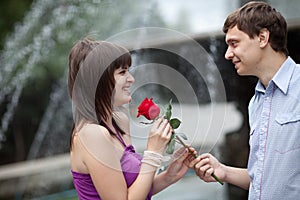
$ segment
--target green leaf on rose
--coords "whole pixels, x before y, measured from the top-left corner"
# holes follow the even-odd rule
[[[174,118],[169,121],[169,122],[172,128],[175,129],[176,129],[180,126],[181,122],[179,119],[175,118]]]
[[[165,114],[165,117],[169,122],[172,114],[171,110],[167,110]]]
[[[172,100],[173,99],[170,99],[169,104],[167,106],[165,114],[165,118],[169,121],[170,121],[172,114],[172,110],[171,112],[172,108],[172,104],[171,106]]]

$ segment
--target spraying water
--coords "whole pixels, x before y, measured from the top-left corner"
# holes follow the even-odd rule
[[[0,56],[1,63],[0,84],[0,105],[4,107],[4,112],[0,118],[0,150],[2,144],[6,141],[9,127],[14,119],[16,108],[22,105],[20,101],[22,93],[28,82],[28,79],[32,79],[36,71],[41,67],[46,67],[64,74],[60,81],[55,82],[50,95],[48,106],[45,110],[38,127],[32,144],[27,157],[30,159],[37,157],[41,145],[50,129],[52,135],[54,129],[61,135],[66,132],[66,126],[59,126],[63,122],[71,124],[70,120],[71,107],[65,104],[70,104],[67,94],[66,85],[67,64],[68,52],[74,42],[79,39],[88,35],[100,39],[104,39],[117,32],[136,26],[143,26],[150,25],[149,22],[155,9],[151,4],[144,5],[137,1],[122,1],[122,5],[119,1],[104,1],[97,0],[89,1],[69,0],[56,1],[38,0],[33,3],[31,10],[27,14],[22,23],[17,25],[12,35],[6,40],[3,51]],[[65,116],[65,121],[57,121],[57,116]],[[134,18],[135,15],[144,16],[140,18]],[[131,12],[126,12],[128,8]],[[51,59],[55,59],[54,63]],[[61,113],[69,113],[64,115]]]

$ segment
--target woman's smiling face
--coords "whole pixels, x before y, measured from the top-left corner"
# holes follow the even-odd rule
[[[115,84],[115,88],[113,94],[113,103],[114,107],[117,107],[130,102],[131,100],[130,88],[131,84],[135,81],[134,77],[129,73],[129,68],[128,66],[124,66],[119,68],[114,71]]]

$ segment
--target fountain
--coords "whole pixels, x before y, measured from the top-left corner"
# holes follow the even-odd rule
[[[35,75],[35,71],[42,70],[41,67],[45,68],[50,71],[55,80],[59,79],[60,74],[66,74],[68,52],[73,43],[80,38],[89,35],[104,39],[115,32],[119,32],[125,29],[136,26],[155,25],[155,23],[149,23],[149,16],[143,14],[144,18],[134,19],[132,14],[127,14],[125,17],[120,14],[125,12],[129,5],[132,5],[131,12],[141,16],[142,12],[148,9],[147,13],[154,13],[155,7],[151,7],[153,4],[146,6],[138,2],[131,1],[125,2],[123,7],[116,2],[88,1],[69,1],[51,2],[43,0],[39,0],[34,2],[30,11],[26,16],[22,24],[16,26],[14,33],[6,40],[1,58],[1,64],[0,83],[1,87],[0,98],[0,105],[4,107],[4,111],[1,116],[0,137],[0,146],[6,141],[9,133],[9,126],[13,120],[16,113],[17,106],[22,106],[22,102],[19,101],[23,91],[31,78]],[[50,108],[59,103],[67,100],[67,95],[62,93],[63,97],[58,97],[57,90],[62,88],[58,85],[65,85],[64,81],[67,78],[63,77],[61,81],[57,81],[57,87],[53,86],[50,96],[51,99],[47,111],[52,110],[56,111],[61,109]],[[39,143],[46,134],[42,133],[47,125],[39,122],[40,126],[35,135],[37,141],[33,144]],[[30,150],[29,158],[35,158],[38,150]],[[99,23],[97,19],[107,19],[112,16],[116,19],[107,20]],[[43,118],[51,118],[51,114],[46,112]],[[121,26],[115,26],[117,22]],[[42,120],[46,123],[50,120]]]
[[[45,102],[46,108],[38,112],[38,117],[30,132],[26,131],[26,140],[23,138],[23,144],[19,148],[23,147],[21,150],[26,157],[19,158],[19,161],[26,160],[32,160],[64,153],[68,151],[69,132],[72,121],[71,105],[66,90],[67,57],[72,44],[77,40],[87,35],[103,40],[114,33],[137,26],[159,25],[160,20],[151,23],[149,17],[153,18],[155,14],[155,4],[152,3],[145,5],[138,1],[120,1],[103,2],[98,0],[88,1],[69,1],[65,0],[57,2],[53,2],[45,0],[38,0],[33,3],[31,10],[27,14],[22,23],[16,26],[14,33],[7,39],[0,57],[1,61],[0,86],[1,86],[0,97],[1,113],[0,136],[0,150],[5,152],[9,144],[14,142],[13,137],[15,138],[14,127],[24,105],[26,106],[22,100],[24,94],[34,79],[39,79],[40,73],[45,73],[49,70],[49,74],[55,82],[49,85],[49,89],[41,84],[40,87],[44,87],[45,93],[40,96],[35,96],[33,101],[40,102]],[[16,176],[11,175],[12,179],[16,179],[9,184],[17,185],[19,192],[16,197],[21,198],[23,192],[27,192],[23,183],[27,181],[27,178],[17,181]],[[3,177],[7,177],[6,169],[11,168],[10,164],[1,168]],[[16,160],[2,160],[3,164],[13,162]],[[16,173],[21,176],[25,175],[27,171]],[[144,16],[139,18],[132,17],[136,15]],[[149,13],[149,15],[141,15],[144,13]],[[99,24],[98,19],[103,19]],[[25,133],[22,133],[22,137],[25,137]],[[130,12],[127,11],[130,6]],[[121,13],[127,13],[125,16]],[[36,192],[35,195],[41,195]],[[30,176],[31,172],[27,175]]]
[[[22,24],[17,26],[14,32],[7,40],[1,55],[0,91],[0,105],[5,108],[1,117],[0,138],[1,150],[5,149],[5,144],[11,140],[14,122],[23,105],[22,95],[27,87],[33,87],[27,83],[32,82],[33,76],[39,77],[40,70],[53,70],[54,82],[48,90],[49,96],[45,108],[41,113],[33,133],[28,133],[31,138],[29,144],[25,144],[25,162],[4,166],[0,170],[1,197],[13,196],[17,199],[37,197],[59,190],[58,188],[70,189],[72,184],[69,172],[69,163],[67,154],[68,150],[69,132],[72,118],[71,105],[67,95],[66,82],[68,52],[73,43],[87,34],[110,41],[124,45],[132,51],[134,60],[132,73],[137,77],[136,83],[133,88],[134,102],[128,106],[133,113],[142,94],[153,94],[162,89],[155,87],[148,91],[147,87],[153,85],[165,88],[165,92],[158,93],[157,99],[163,104],[172,92],[175,98],[174,113],[183,120],[182,131],[189,133],[189,141],[203,151],[211,151],[219,141],[223,140],[224,127],[228,127],[224,120],[229,109],[234,112],[235,108],[231,105],[218,105],[226,102],[226,96],[222,78],[212,58],[197,42],[190,37],[179,32],[163,28],[136,28],[134,27],[164,26],[163,22],[158,25],[159,20],[153,20],[154,16],[159,19],[155,3],[144,5],[137,1],[122,1],[123,7],[118,2],[86,1],[67,1],[53,2],[45,0],[36,0],[30,11],[26,16]],[[132,129],[134,143],[140,152],[144,147],[144,142],[147,137],[136,134],[141,127],[136,122],[134,113],[131,117],[133,122]],[[43,96],[35,96],[35,102],[42,101]],[[215,40],[212,40],[210,47],[213,53]],[[162,59],[158,60],[156,56],[169,57],[169,60]],[[148,68],[147,73],[148,80],[146,83],[144,68]],[[111,20],[102,20],[100,24],[98,19],[107,19],[111,17],[116,17]],[[179,62],[169,63],[174,57]],[[192,110],[195,118],[189,118]],[[128,5],[133,5],[128,13]],[[209,137],[213,129],[214,137]],[[218,125],[211,123],[218,120]],[[135,15],[144,16],[137,19]],[[204,147],[209,140],[209,146]]]

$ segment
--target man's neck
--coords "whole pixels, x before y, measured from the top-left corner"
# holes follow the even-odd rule
[[[287,58],[287,56],[282,53],[274,52],[274,53],[268,56],[262,61],[261,66],[261,71],[259,75],[258,76],[259,79],[266,89],[269,83],[278,71]]]

